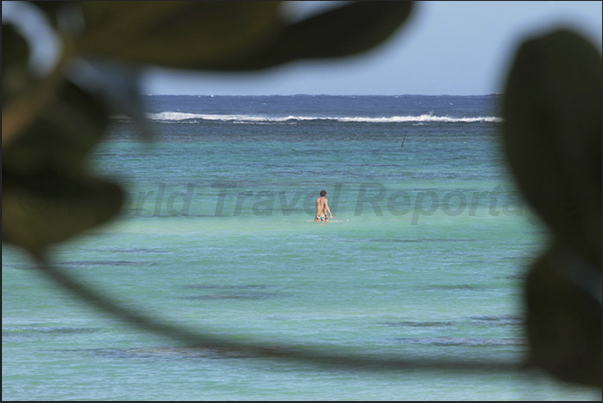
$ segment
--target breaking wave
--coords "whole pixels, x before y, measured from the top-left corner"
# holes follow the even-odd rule
[[[369,117],[318,116],[293,116],[293,115],[277,117],[271,116],[208,114],[202,114],[179,112],[161,112],[159,113],[148,113],[147,117],[152,120],[163,121],[172,121],[196,123],[200,121],[216,121],[246,123],[280,123],[300,121],[324,121],[380,123],[433,122],[455,123],[460,122],[464,123],[481,122],[503,122],[502,118],[493,116],[481,117],[461,117],[435,116],[431,114],[425,114],[413,116]]]

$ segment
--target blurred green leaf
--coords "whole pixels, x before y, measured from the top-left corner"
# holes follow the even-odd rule
[[[347,56],[366,51],[384,41],[406,21],[412,9],[413,2],[355,2],[293,24],[287,24],[280,16],[278,10],[281,2],[230,2],[125,2],[83,3],[88,28],[81,47],[82,52],[121,59],[125,61],[153,64],[170,67],[213,70],[249,70],[266,68],[299,59],[329,58]]]
[[[38,119],[32,123],[26,132],[5,148],[3,155],[3,163],[13,174],[20,175],[38,174],[50,168],[61,171],[72,172],[82,172],[85,168],[85,161],[91,151],[101,139],[108,124],[108,113],[107,108],[93,97],[71,83],[67,83],[57,96],[42,112]]]
[[[602,161],[601,157],[602,117],[602,67],[601,56],[594,46],[577,34],[564,30],[560,30],[539,38],[527,41],[520,47],[511,69],[506,86],[503,108],[503,135],[504,145],[510,166],[521,189],[528,201],[554,231],[555,235],[588,259],[594,265],[600,267],[602,256],[602,196],[601,179]]]
[[[2,168],[3,172],[2,195],[3,241],[17,245],[35,253],[39,252],[51,244],[63,241],[83,231],[106,222],[117,214],[123,201],[122,191],[118,186],[104,179],[93,177],[87,165],[87,158],[104,134],[108,119],[107,109],[93,97],[72,84],[68,83],[25,132],[3,149]]]
[[[29,3],[33,5],[43,12],[47,17],[49,22],[56,27],[58,25],[59,15],[61,9],[69,5],[77,3],[73,1],[31,1],[27,3]]]
[[[554,244],[532,267],[526,281],[525,297],[527,310],[526,325],[532,363],[543,368],[563,381],[601,387],[602,375],[602,337],[601,304],[586,295],[568,279],[567,271],[576,269],[593,270],[586,262],[576,257],[560,244]],[[600,297],[600,287],[598,292]]]
[[[2,216],[3,224],[3,241],[25,249],[33,253],[40,253],[53,244],[65,241],[82,232],[107,222],[117,214],[123,202],[123,195],[119,186],[106,180],[84,176],[71,177],[65,173],[47,171],[42,175],[26,177],[15,177],[9,174],[3,178]]]
[[[348,56],[358,54],[369,50],[380,44],[390,37],[408,18],[413,8],[413,2],[399,1],[388,1],[368,2],[364,1],[351,3],[290,25],[283,26],[280,32],[272,37],[259,52],[237,61],[224,63],[219,61],[213,68],[220,70],[250,70],[267,68],[299,59],[322,59]]]
[[[31,79],[31,76],[28,71],[28,63],[30,51],[28,43],[25,39],[18,31],[13,24],[2,24],[2,96],[3,108],[7,106],[17,94],[25,88]]]
[[[560,30],[522,43],[517,53],[507,81],[503,106],[503,140],[508,161],[520,188],[528,201],[553,231],[554,245],[533,264],[527,277],[525,294],[526,310],[526,327],[530,348],[531,361],[559,379],[570,382],[601,387],[602,371],[601,289],[592,288],[593,284],[601,283],[602,235],[602,185],[601,181],[602,159],[602,57],[593,45],[577,34],[566,30]]]
[[[218,60],[237,58],[253,51],[278,28],[278,8],[281,2],[213,1],[204,2],[188,1],[155,1],[151,2],[122,1],[118,2],[82,2],[86,25],[86,32],[80,45],[80,50],[83,55],[103,56],[125,61],[185,68],[198,68]]]
[[[142,139],[151,140],[155,135],[146,117],[144,100],[141,94],[140,73],[139,67],[117,61],[102,59],[88,59],[80,62],[70,71],[69,79],[82,88],[104,99],[112,114],[122,114],[128,116],[134,123]]]

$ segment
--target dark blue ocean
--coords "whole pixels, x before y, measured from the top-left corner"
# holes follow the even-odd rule
[[[68,273],[110,296],[115,302],[210,336],[229,340],[353,355],[428,360],[522,363],[527,350],[522,324],[522,289],[525,270],[546,244],[547,232],[524,202],[509,173],[500,147],[500,96],[154,96],[146,97],[148,125],[156,133],[152,142],[143,141],[134,122],[123,116],[113,116],[108,140],[95,151],[92,169],[121,183],[129,195],[119,219],[53,250],[54,260]],[[138,329],[95,310],[32,270],[32,262],[18,251],[3,245],[2,283],[3,369],[2,400],[600,400],[591,391],[560,384],[538,372],[417,369],[386,371],[322,366],[310,362],[254,357],[196,347]],[[334,220],[316,224],[314,202],[325,189]]]

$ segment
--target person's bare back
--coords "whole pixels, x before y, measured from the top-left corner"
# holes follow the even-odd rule
[[[324,221],[328,221],[327,212],[329,216],[332,221],[333,217],[328,205],[328,201],[325,197],[327,193],[325,190],[321,190],[320,197],[316,199],[316,212],[315,221],[318,222]]]

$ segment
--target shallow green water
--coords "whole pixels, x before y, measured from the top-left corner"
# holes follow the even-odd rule
[[[54,258],[65,271],[113,297],[118,303],[203,333],[241,341],[312,348],[328,352],[420,359],[521,362],[527,349],[522,331],[521,282],[526,267],[546,242],[546,233],[522,202],[507,175],[495,141],[496,123],[437,123],[414,127],[403,150],[398,143],[407,126],[312,121],[275,125],[251,125],[208,122],[180,124],[157,122],[159,132],[167,135],[150,149],[121,135],[129,130],[128,122],[116,125],[115,138],[96,153],[97,168],[124,181],[131,199],[120,220],[54,250]],[[251,357],[190,348],[184,343],[141,331],[99,313],[31,269],[31,262],[17,251],[3,245],[3,399],[194,400],[577,400],[601,398],[588,390],[559,384],[545,376],[532,373],[444,370],[369,371],[352,368],[331,368],[296,361]],[[322,188],[326,189],[335,218],[325,225],[313,222],[313,202]],[[196,131],[212,134],[195,137]]]

